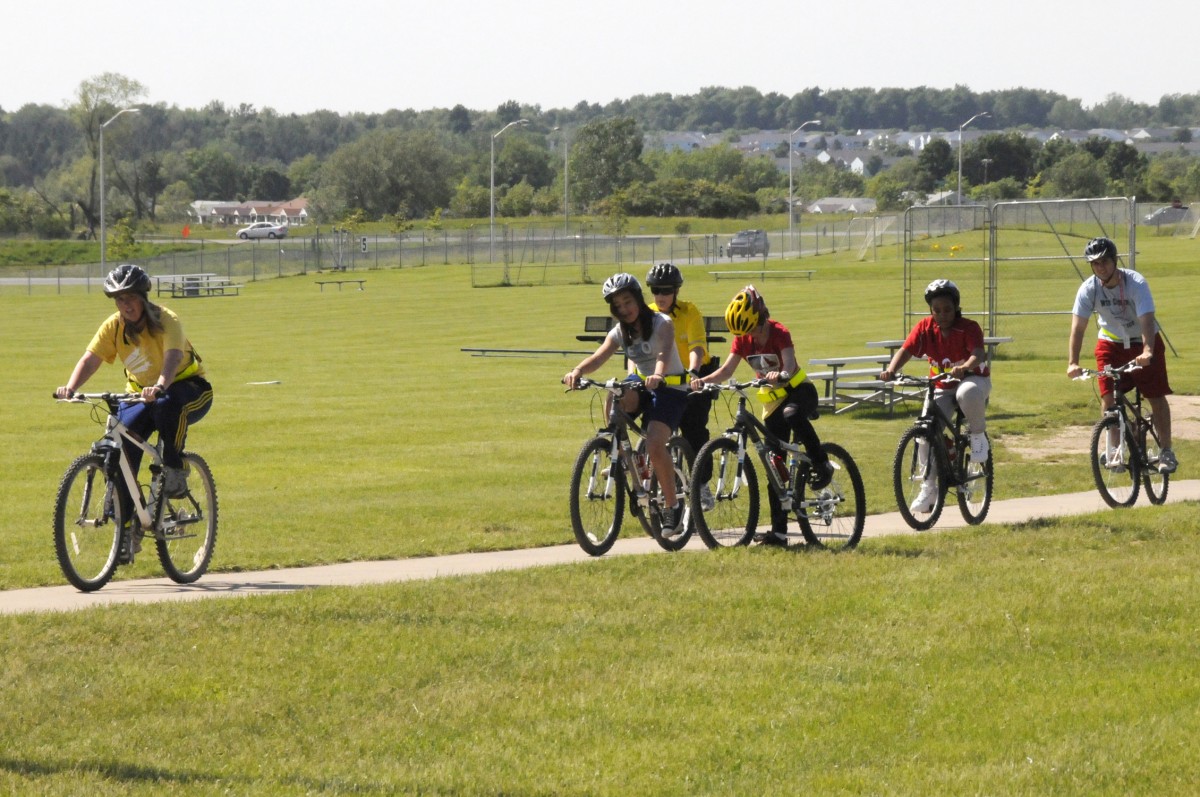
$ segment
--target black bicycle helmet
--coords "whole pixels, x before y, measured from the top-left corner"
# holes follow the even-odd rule
[[[1084,257],[1090,263],[1102,258],[1108,257],[1116,261],[1117,257],[1117,248],[1113,241],[1106,237],[1097,237],[1090,240],[1084,251]]]
[[[137,265],[129,264],[121,264],[110,272],[104,280],[102,287],[104,293],[109,299],[119,293],[132,292],[138,293],[144,296],[148,295],[152,286],[151,279],[147,272]]]
[[[945,296],[951,298],[956,309],[960,306],[961,302],[960,291],[955,283],[949,280],[943,279],[937,279],[930,283],[925,290],[924,297],[927,304],[931,304],[934,298],[941,296]]]
[[[679,289],[683,283],[683,277],[681,271],[671,263],[661,263],[650,268],[646,278],[646,284],[652,288],[661,286]]]
[[[623,272],[610,276],[604,283],[602,288],[603,298],[611,304],[613,296],[620,291],[629,290],[638,298],[643,297],[641,285],[634,275]],[[645,302],[639,300],[639,305]]]

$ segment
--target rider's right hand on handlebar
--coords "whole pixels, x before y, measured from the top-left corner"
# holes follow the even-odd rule
[[[53,392],[53,397],[57,399],[69,399],[73,397],[75,391],[72,390],[65,386],[60,386]]]
[[[1083,378],[1087,376],[1088,372],[1076,363],[1069,363],[1066,373],[1068,378],[1074,380]]]

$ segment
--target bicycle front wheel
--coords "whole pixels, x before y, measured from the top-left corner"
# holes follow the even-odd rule
[[[959,457],[964,466],[964,481],[957,486],[957,495],[960,512],[968,524],[975,525],[983,522],[990,508],[993,488],[993,460],[989,439],[989,451],[986,460],[982,462],[974,461],[970,455],[970,445],[962,445],[959,450]]]
[[[156,534],[156,544],[159,560],[166,574],[177,583],[193,583],[205,573],[213,555],[217,536],[218,506],[216,487],[210,468],[198,454],[183,453],[184,468],[188,475],[188,492],[181,498],[166,498],[160,534]]]
[[[612,459],[612,441],[605,437],[596,437],[586,443],[578,455],[572,472],[570,510],[573,531],[580,547],[591,556],[599,556],[611,549],[620,532],[625,506],[624,473],[621,461]]]
[[[737,441],[726,437],[717,437],[705,444],[697,455],[692,470],[692,481],[689,491],[692,517],[698,534],[710,549],[748,545],[757,527],[759,512],[759,496],[756,472],[750,455],[739,462]],[[701,479],[698,474],[708,474],[707,479]]]
[[[664,538],[661,533],[661,524],[656,513],[651,513],[652,536],[664,550],[675,552],[685,547],[692,535],[695,526],[688,498],[691,476],[691,463],[694,458],[690,444],[684,438],[676,436],[669,439],[668,448],[675,476],[675,485],[677,500],[684,508],[684,514],[681,522],[684,528],[671,538]],[[651,476],[650,490],[652,501],[656,501],[662,506],[658,477],[656,473]]]
[[[852,549],[859,543],[863,532],[866,514],[865,491],[861,475],[854,460],[846,450],[832,442],[821,445],[834,467],[832,480],[824,487],[816,491],[800,480],[795,498],[799,503],[797,518],[802,535],[809,545],[836,551]]]
[[[117,566],[121,532],[124,522],[115,485],[108,480],[102,454],[90,453],[78,458],[70,465],[62,478],[57,492],[54,517],[54,544],[60,568],[69,582],[79,590],[86,592],[98,590],[110,580]]]
[[[1136,502],[1140,486],[1140,471],[1138,458],[1133,454],[1132,441],[1127,432],[1125,439],[1118,442],[1120,425],[1119,418],[1115,416],[1107,416],[1094,425],[1091,443],[1091,465],[1096,486],[1103,500],[1112,508],[1130,507]]]
[[[899,511],[906,523],[915,530],[927,530],[935,524],[943,510],[948,486],[944,475],[949,470],[942,438],[923,426],[914,426],[905,432],[898,445],[893,468],[894,489]]]
[[[1161,451],[1161,447],[1158,437],[1151,424],[1147,421],[1140,426],[1139,435],[1146,465],[1142,472],[1144,486],[1148,497],[1152,504],[1160,505],[1165,502],[1169,488],[1170,475],[1158,472],[1158,464]]]

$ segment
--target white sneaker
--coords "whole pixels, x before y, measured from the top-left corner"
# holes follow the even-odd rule
[[[990,451],[989,442],[985,433],[974,433],[970,435],[970,457],[973,462],[986,463]]]
[[[701,486],[700,494],[700,498],[702,510],[706,512],[714,509],[716,505],[716,499],[708,485],[705,484]]]
[[[937,494],[937,488],[934,480],[929,479],[922,482],[922,486],[917,496],[910,505],[910,512],[914,514],[926,514],[932,511],[936,502]]]

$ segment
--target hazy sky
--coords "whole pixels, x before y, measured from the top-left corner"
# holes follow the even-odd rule
[[[1092,107],[1114,93],[1152,104],[1166,94],[1200,94],[1197,36],[1200,2],[1138,3],[1127,0],[860,0],[853,2],[663,0],[426,2],[289,0],[282,3],[173,3],[120,0],[111,3],[25,0],[7,4],[2,16],[4,46],[0,54],[0,108],[13,112],[26,103],[64,105],[73,101],[79,82],[112,71],[142,82],[149,102],[197,109],[216,99],[233,108],[243,103],[284,112],[450,108],[459,103],[473,110],[492,110],[508,99],[549,109],[657,93],[689,96],[704,87],[752,87],[789,96],[807,88],[967,87],[976,92],[1022,87],[1056,91]]]

